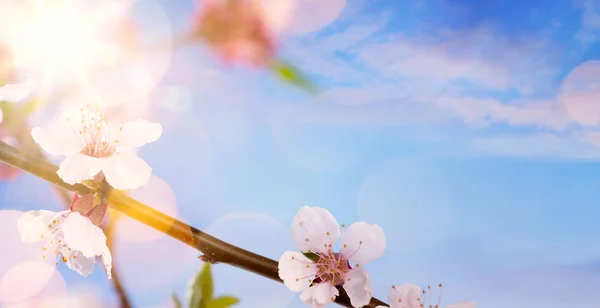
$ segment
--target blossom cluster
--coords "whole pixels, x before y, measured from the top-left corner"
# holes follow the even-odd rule
[[[68,209],[57,212],[42,210],[30,211],[22,215],[17,224],[24,242],[43,242],[42,257],[55,256],[57,265],[62,261],[71,269],[85,276],[91,274],[96,261],[96,257],[100,257],[107,270],[107,277],[111,277],[111,255],[107,245],[107,238],[101,228],[109,203],[111,190],[127,191],[146,185],[151,177],[152,168],[136,154],[136,149],[160,139],[163,129],[161,125],[140,118],[125,122],[113,111],[120,108],[114,103],[97,99],[97,95],[84,96],[94,100],[71,102],[57,105],[52,102],[60,111],[54,122],[45,126],[33,127],[30,131],[30,137],[42,150],[51,155],[63,157],[56,174],[67,184],[82,184],[90,188],[91,193],[84,195],[75,194]],[[274,56],[275,50],[272,35],[263,21],[264,17],[257,2],[238,0],[208,0],[202,2],[194,16],[194,22],[186,37],[198,41],[202,41],[225,62],[240,62],[257,66],[267,66]],[[72,12],[71,7],[75,3],[41,3],[10,6],[14,27],[25,31],[14,31],[4,34],[0,43],[1,61],[10,63],[8,71],[4,65],[2,73],[11,77],[0,80],[0,125],[4,117],[3,111],[18,110],[21,114],[24,108],[23,103],[37,92],[46,81],[30,80],[18,83],[15,79],[24,59],[32,60],[38,48],[59,47],[63,43],[69,48],[79,47],[71,44],[48,40],[38,33],[46,27],[62,26],[66,12]],[[51,66],[62,63],[68,55],[67,50],[56,52],[42,54],[41,58],[45,59],[57,56],[59,61],[45,64]],[[0,140],[13,144],[14,136],[22,133],[5,134],[7,125],[0,126]],[[126,11],[125,6],[116,2],[106,5],[106,14]],[[0,179],[8,179],[3,169],[15,173],[21,171],[0,163]],[[136,34],[132,27],[128,27],[123,31],[133,42]],[[45,18],[44,14],[54,8],[58,14],[58,19]],[[95,56],[105,50],[99,48],[100,42],[94,42],[92,50]],[[117,13],[119,20],[116,24],[132,25],[126,18],[124,23],[121,13]],[[116,39],[120,45],[127,45],[120,33]],[[114,53],[108,52],[101,57],[113,59]],[[102,33],[115,36],[111,29]],[[77,61],[86,58],[77,54]],[[67,31],[69,27],[63,27],[59,31]],[[115,46],[119,49],[124,49],[128,46]],[[74,66],[83,65],[78,61]],[[50,41],[50,45],[44,45],[46,41]],[[10,120],[16,117],[11,114]],[[98,62],[96,57],[92,62]]]
[[[46,127],[34,127],[31,131],[32,139],[50,154],[64,156],[57,173],[62,180],[69,184],[83,183],[96,191],[82,197],[75,195],[72,203],[68,210],[57,212],[43,210],[26,212],[18,221],[18,226],[23,242],[35,242],[44,241],[43,258],[48,253],[55,255],[57,264],[62,260],[71,269],[85,276],[89,275],[94,268],[96,257],[100,256],[107,271],[107,276],[111,278],[112,259],[107,244],[106,236],[100,227],[107,209],[107,199],[110,189],[131,190],[147,184],[151,176],[152,168],[136,154],[134,149],[155,141],[162,135],[162,125],[139,119],[128,122],[112,121],[99,105],[86,104],[77,108],[72,106],[66,109],[55,122]]]

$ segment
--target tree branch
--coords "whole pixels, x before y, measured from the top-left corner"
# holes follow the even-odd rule
[[[109,199],[112,208],[126,215],[168,235],[198,250],[211,259],[219,263],[225,263],[282,283],[278,275],[278,263],[273,260],[227,243],[148,206],[127,196],[124,192],[114,190]],[[41,178],[62,188],[82,194],[91,193],[90,189],[80,184],[70,185],[63,182],[56,174],[57,167],[42,159],[28,155],[5,143],[0,141],[0,161],[4,162]],[[334,302],[345,307],[352,307],[349,299],[343,289],[338,287],[340,294]],[[374,308],[378,306],[389,306],[376,298],[372,298],[370,303],[364,308]]]

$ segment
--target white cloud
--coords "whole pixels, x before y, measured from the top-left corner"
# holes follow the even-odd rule
[[[386,26],[389,19],[384,13],[379,20],[362,20],[340,28],[339,23],[329,28],[327,34],[317,33],[291,42],[285,50],[304,70],[320,78],[316,80],[327,86],[314,102],[271,105],[270,120],[287,124],[310,123],[325,125],[393,126],[438,126],[462,123],[475,130],[494,125],[505,130],[505,134],[473,140],[465,139],[477,152],[497,155],[589,159],[599,157],[600,135],[592,129],[600,123],[600,84],[595,80],[600,72],[600,61],[587,62],[573,70],[560,86],[558,79],[564,72],[564,57],[555,43],[535,34],[508,36],[488,26],[458,31],[440,28],[432,32],[423,32],[419,25],[413,26],[416,32],[390,34]],[[592,14],[595,3],[586,0],[583,21],[585,29],[600,29],[600,14]],[[517,135],[512,127],[526,128],[527,135]]]
[[[461,117],[466,124],[476,127],[480,127],[495,123],[507,123],[514,126],[533,126],[541,128],[548,128],[556,130],[563,130],[569,123],[570,119],[556,102],[552,101],[546,101],[518,102],[515,104],[505,104],[495,99],[480,99],[466,96],[458,97],[442,96],[436,102],[437,106],[451,110]]]
[[[594,146],[576,136],[567,135],[563,136],[547,133],[534,133],[532,134],[517,135],[503,134],[494,136],[475,139],[471,141],[471,147],[477,152],[488,155],[519,157],[541,157],[555,159],[571,159],[594,160],[600,159],[600,148]]]
[[[539,93],[546,94],[555,88],[555,79],[558,69],[551,43],[534,37],[527,37],[517,40],[507,38],[490,28],[480,28],[459,32],[440,28],[435,37],[424,34],[412,35],[393,35],[387,38],[380,32],[385,24],[384,19],[355,24],[330,35],[315,35],[292,44],[291,52],[300,62],[301,67],[311,73],[324,77],[331,86],[320,95],[320,103],[352,106],[347,109],[339,108],[329,121],[339,124],[341,117],[349,121],[353,119],[361,124],[369,122],[375,125],[410,125],[420,118],[429,123],[431,118],[449,120],[458,118],[472,126],[479,127],[495,123],[506,123],[519,126],[529,126],[563,130],[570,121],[564,114],[564,107],[551,99],[534,99],[505,102],[490,96],[473,95],[473,89],[485,93],[491,91],[516,91],[526,97]],[[315,122],[327,122],[326,115],[313,113]],[[432,113],[431,116],[412,117],[411,107],[417,109],[418,114]],[[304,111],[299,114],[305,122],[310,122],[308,111]],[[354,107],[368,104],[371,109]],[[402,115],[398,115],[397,110],[402,110]],[[367,119],[369,115],[377,118]]]

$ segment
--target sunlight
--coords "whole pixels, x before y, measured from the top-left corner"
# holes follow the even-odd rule
[[[127,8],[126,1],[114,1],[107,5],[96,7],[90,3],[70,0],[56,1],[48,1],[38,0],[20,8],[18,17],[13,16],[10,33],[8,33],[8,43],[14,53],[15,67],[24,68],[44,76],[44,81],[54,84],[57,80],[59,73],[61,77],[66,73],[71,73],[81,82],[85,85],[92,69],[99,67],[113,64],[115,59],[119,56],[121,49],[116,39],[118,28],[122,21]]]

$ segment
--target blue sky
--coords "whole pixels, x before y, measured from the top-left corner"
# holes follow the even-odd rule
[[[422,285],[444,283],[443,304],[473,300],[482,308],[527,307],[598,307],[600,282],[600,211],[595,201],[600,197],[600,129],[600,88],[596,77],[600,72],[600,1],[386,1],[348,0],[338,18],[314,32],[282,35],[282,57],[291,60],[319,84],[323,93],[316,98],[281,84],[265,72],[220,67],[207,51],[197,46],[178,49],[171,55],[169,67],[152,97],[157,120],[166,127],[162,138],[139,152],[154,169],[154,175],[168,183],[177,202],[178,217],[214,235],[275,259],[285,250],[294,248],[287,232],[292,218],[301,205],[326,206],[342,224],[362,220],[383,226],[389,245],[383,258],[369,265],[375,296],[384,300],[391,285],[409,282]],[[172,289],[182,295],[185,282],[199,265],[192,250],[166,237],[150,243],[118,243],[116,261],[134,301],[138,307],[163,307]],[[218,293],[230,293],[242,297],[241,307],[303,307],[302,303],[282,285],[222,265],[214,268]],[[178,31],[187,25],[192,1],[161,1],[138,2],[138,16],[153,36]],[[23,210],[61,207],[57,201],[48,202],[49,186],[27,175],[1,187],[2,208]],[[110,301],[111,295],[99,267],[88,281],[61,268],[70,291],[92,282]],[[183,112],[168,108],[172,100],[185,107]],[[316,21],[305,18],[305,27]]]

